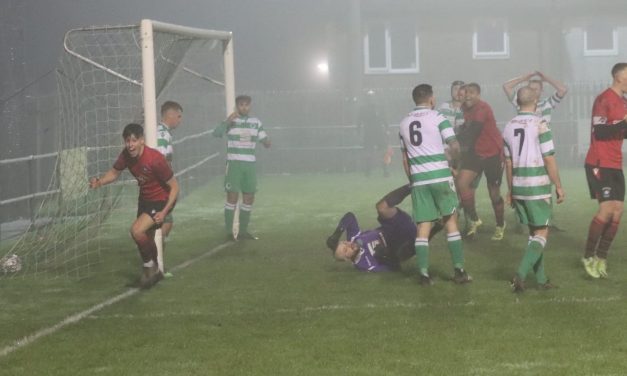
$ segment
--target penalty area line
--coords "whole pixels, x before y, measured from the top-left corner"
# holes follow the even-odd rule
[[[55,333],[66,326],[76,323],[96,312],[104,308],[119,302],[136,294],[142,290],[136,287],[129,289],[125,292],[104,301],[76,314],[69,316],[60,322],[52,326],[40,330],[32,334],[15,341],[13,344],[0,349],[0,358],[4,357],[13,352],[29,345],[41,338]],[[208,251],[198,256],[173,267],[170,270],[174,272],[184,269],[204,258],[210,257],[234,242],[228,242],[219,245]]]

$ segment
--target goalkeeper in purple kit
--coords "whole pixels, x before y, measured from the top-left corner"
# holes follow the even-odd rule
[[[334,232],[327,240],[327,245],[331,250],[338,261],[351,261],[358,270],[371,272],[392,271],[400,269],[400,263],[414,256],[415,254],[414,244],[416,236],[416,226],[410,215],[395,206],[401,202],[411,193],[411,187],[405,185],[389,193],[376,204],[379,225],[376,229],[364,230],[360,229],[357,219],[351,211],[343,216]],[[443,228],[440,223],[432,227],[431,236]],[[346,241],[340,241],[341,235],[346,232]]]

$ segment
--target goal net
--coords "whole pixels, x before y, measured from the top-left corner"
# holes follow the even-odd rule
[[[18,255],[22,262],[22,271],[10,275],[45,273],[56,276],[63,275],[80,278],[88,275],[102,260],[102,238],[110,232],[111,221],[106,220],[113,215],[130,225],[136,208],[137,190],[135,179],[126,171],[116,183],[93,191],[88,189],[88,177],[101,175],[110,169],[123,147],[121,132],[125,125],[132,122],[143,124],[147,145],[155,147],[160,104],[168,100],[176,101],[183,106],[183,123],[174,133],[174,150],[173,167],[181,187],[180,199],[217,172],[221,163],[217,153],[221,148],[219,141],[212,138],[210,132],[235,105],[231,32],[197,29],[142,19],[139,25],[82,28],[67,31],[64,41],[64,52],[60,60],[57,76],[60,111],[56,167],[48,191],[52,193],[42,202],[33,225],[3,256]],[[110,236],[126,237],[126,230]]]

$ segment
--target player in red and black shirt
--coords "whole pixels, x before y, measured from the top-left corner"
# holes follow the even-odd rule
[[[179,190],[177,181],[166,159],[160,152],[145,145],[144,135],[142,126],[138,124],[128,124],[123,131],[123,136],[125,147],[111,169],[99,178],[91,178],[89,183],[91,188],[95,189],[117,180],[123,170],[127,168],[137,180],[140,189],[139,193],[137,218],[133,223],[130,230],[132,236],[138,247],[144,266],[140,285],[145,288],[150,287],[160,280],[163,276],[158,267],[157,258],[157,250],[154,238],[154,232],[162,224],[165,217],[174,207]]]
[[[625,181],[622,169],[622,148],[623,140],[627,135],[627,101],[624,96],[627,92],[627,63],[617,63],[612,69],[613,82],[611,86],[599,95],[594,102],[592,112],[592,121],[590,146],[585,161],[585,169],[591,197],[599,201],[599,208],[590,225],[584,256],[582,260],[587,273],[594,278],[607,277],[607,267],[606,262],[609,248],[616,234],[623,211],[623,205],[625,193]]]
[[[496,122],[491,107],[480,98],[480,86],[474,82],[464,86],[465,90],[465,98],[462,107],[464,115],[464,124],[458,129],[457,138],[461,147],[461,163],[460,170],[457,176],[457,183],[462,207],[470,220],[466,236],[473,236],[482,222],[478,217],[475,206],[475,193],[476,185],[472,183],[483,173],[486,177],[487,186],[496,219],[496,228],[492,240],[499,240],[503,239],[505,226],[504,217],[504,202],[500,192],[500,185],[502,180],[503,166],[503,139],[501,133],[496,126]]]

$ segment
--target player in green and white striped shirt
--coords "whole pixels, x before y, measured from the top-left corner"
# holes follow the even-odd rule
[[[453,280],[457,283],[467,283],[473,279],[464,271],[464,261],[461,237],[457,225],[457,207],[459,203],[451,171],[445,154],[443,141],[448,143],[453,160],[457,161],[459,157],[459,146],[452,127],[448,120],[440,113],[434,110],[435,102],[432,87],[427,84],[420,84],[413,89],[412,96],[417,107],[400,122],[400,135],[404,169],[412,187],[413,216],[417,226],[417,236],[415,245],[421,284],[428,285],[433,284],[429,272],[429,244],[428,240],[433,221],[441,218],[447,230],[448,247],[451,253],[454,270]]]
[[[161,119],[157,128],[157,145],[156,149],[164,156],[172,168],[172,158],[173,152],[171,131],[179,127],[182,120],[183,107],[178,103],[173,101],[167,101],[162,104],[160,112],[161,114]],[[166,217],[161,228],[164,237],[168,237],[173,225],[173,217],[171,213],[166,216]]]
[[[532,88],[524,87],[517,91],[517,103],[520,108],[519,114],[506,125],[503,131],[503,136],[505,145],[504,152],[506,159],[506,173],[509,190],[506,201],[514,207],[521,223],[528,225],[530,236],[524,256],[512,281],[512,287],[515,292],[522,292],[527,274],[533,269],[538,285],[545,289],[553,287],[544,273],[543,252],[548,234],[549,221],[551,217],[552,200],[551,185],[555,185],[558,205],[564,200],[565,195],[562,187],[556,162],[551,130],[545,120],[535,114],[537,97]]]
[[[535,112],[539,116],[543,118],[551,128],[552,122],[552,112],[566,95],[568,88],[562,83],[546,75],[539,71],[533,71],[523,76],[515,78],[506,82],[503,86],[504,91],[516,110],[519,109],[517,102],[516,93],[517,86],[527,81],[527,86],[533,90],[538,101]],[[543,85],[545,81],[549,83],[556,90],[554,94],[549,97],[542,97]],[[556,230],[563,231],[553,220],[550,227]]]
[[[239,194],[242,193],[242,203],[240,207],[239,219],[240,223],[238,239],[258,239],[247,231],[257,186],[255,163],[257,142],[261,142],[266,148],[272,146],[260,120],[254,117],[249,117],[251,102],[251,97],[246,95],[236,97],[236,110],[214,130],[213,135],[217,137],[227,136],[227,161],[225,181],[225,189],[227,193],[224,214],[227,237],[232,238],[232,232],[234,216]]]
[[[514,107],[518,110],[519,106],[517,103],[516,91],[517,87],[524,82],[527,82],[527,86],[531,88],[537,99],[538,103],[534,112],[545,120],[550,127],[551,124],[552,110],[559,104],[566,94],[568,90],[564,84],[546,75],[539,71],[533,71],[523,76],[517,77],[508,81],[503,84],[503,89]],[[545,81],[555,88],[556,92],[549,97],[542,98],[543,84]],[[534,75],[540,79],[533,79]]]
[[[452,82],[450,91],[451,93],[451,100],[443,103],[438,106],[438,111],[445,116],[456,132],[459,127],[464,123],[464,118],[462,108],[462,103],[464,99],[465,89],[463,88],[464,82],[459,80],[457,80]]]
[[[160,111],[161,119],[157,127],[157,145],[156,149],[165,157],[171,168],[173,155],[172,136],[171,131],[179,127],[182,120],[183,107],[178,103],[173,101],[167,101],[162,104]],[[164,218],[161,228],[161,235],[155,231],[155,240],[158,247],[158,263],[165,277],[171,277],[172,273],[164,271],[164,254],[165,244],[164,240],[168,237],[172,229],[174,219],[171,211]]]
[[[161,112],[161,119],[157,128],[157,148],[170,164],[172,163],[172,155],[173,151],[172,140],[173,140],[171,131],[179,127],[182,120],[183,108],[179,103],[172,101],[167,101],[162,104],[160,114]]]

